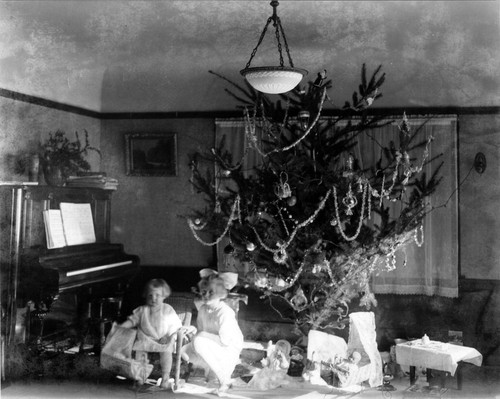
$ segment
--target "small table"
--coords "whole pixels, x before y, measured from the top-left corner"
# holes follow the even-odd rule
[[[396,345],[396,355],[397,363],[410,367],[410,384],[413,385],[415,381],[415,370],[416,366],[431,369],[444,371],[454,376],[458,367],[457,378],[457,389],[461,390],[462,384],[462,379],[458,362],[467,362],[479,366],[482,364],[482,355],[476,349],[469,347],[436,341],[431,341],[427,344],[422,344],[421,340],[418,339]]]

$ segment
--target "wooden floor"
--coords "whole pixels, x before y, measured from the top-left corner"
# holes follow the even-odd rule
[[[316,399],[365,398],[393,399],[402,398],[456,398],[487,399],[500,398],[500,368],[471,366],[464,367],[464,380],[463,389],[459,392],[453,385],[453,378],[446,382],[451,386],[440,394],[430,394],[422,390],[418,392],[409,390],[409,377],[403,377],[392,381],[395,391],[383,392],[374,388],[365,387],[358,393],[341,392],[332,387],[324,387],[305,384],[266,391],[257,391],[241,386],[234,387],[225,396],[229,398],[240,399]],[[55,399],[88,399],[92,398],[107,399],[119,399],[202,398],[213,398],[217,396],[207,392],[210,388],[203,384],[187,383],[184,390],[189,392],[155,391],[136,390],[130,381],[120,380],[95,383],[87,381],[59,381],[44,379],[39,381],[23,382],[18,382],[2,385],[1,398],[36,399],[40,398]],[[428,386],[422,375],[416,382],[421,387]]]

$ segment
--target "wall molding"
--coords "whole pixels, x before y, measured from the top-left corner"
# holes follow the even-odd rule
[[[45,107],[52,109],[58,110],[80,115],[101,119],[99,112],[94,111],[83,108],[76,106],[66,104],[43,98],[25,94],[5,89],[0,88],[0,97],[8,98],[14,100]]]
[[[58,102],[40,97],[25,94],[5,89],[0,88],[0,97],[8,98],[14,100],[46,107],[49,108],[103,120],[112,120],[153,119],[188,119],[203,118],[207,119],[220,118],[236,118],[242,116],[242,112],[237,110],[231,111],[193,111],[171,112],[100,112]],[[398,115],[404,112],[409,115],[447,115],[452,114],[463,115],[500,114],[500,106],[484,106],[468,107],[447,106],[443,107],[410,107],[378,108],[371,108],[368,113],[370,115]],[[338,116],[344,112],[340,110],[324,109],[322,113],[323,116]]]

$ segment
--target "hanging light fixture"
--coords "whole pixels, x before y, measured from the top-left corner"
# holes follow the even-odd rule
[[[303,69],[295,68],[290,54],[284,31],[276,10],[280,2],[273,0],[270,4],[273,8],[273,15],[269,17],[256,46],[252,52],[249,60],[245,68],[240,72],[252,87],[258,91],[270,94],[279,94],[288,92],[297,86],[297,85],[308,72]],[[275,28],[275,32],[280,61],[280,66],[275,66],[250,67],[251,62],[266,33],[268,26],[272,21]],[[281,38],[283,42],[290,66],[288,67],[284,65],[283,55],[282,51]]]

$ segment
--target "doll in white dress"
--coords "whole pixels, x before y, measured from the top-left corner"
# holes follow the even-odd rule
[[[144,290],[144,295],[146,299],[146,304],[135,309],[125,322],[121,324],[121,327],[128,328],[137,328],[137,337],[132,349],[136,352],[136,358],[140,359],[142,358],[147,359],[147,352],[160,352],[160,363],[162,371],[162,377],[161,388],[170,389],[169,379],[172,366],[172,356],[176,332],[183,327],[180,319],[173,308],[163,301],[171,294],[170,286],[162,279],[153,279],[148,282]]]
[[[290,356],[291,346],[289,342],[285,340],[278,340],[274,346],[270,340],[268,346],[267,355],[261,362],[264,367],[256,373],[248,383],[248,387],[254,388],[260,390],[265,390],[274,389],[289,384],[290,380],[287,374],[290,364]]]
[[[194,365],[205,369],[206,373],[213,371],[220,383],[217,393],[224,393],[231,387],[231,375],[239,361],[239,356],[243,346],[243,335],[238,324],[234,310],[223,301],[230,289],[234,287],[237,280],[237,273],[219,273],[210,269],[204,269],[200,272],[201,280],[198,284],[200,298],[195,303],[198,309],[197,322],[198,331],[190,343],[183,347],[183,358]]]

